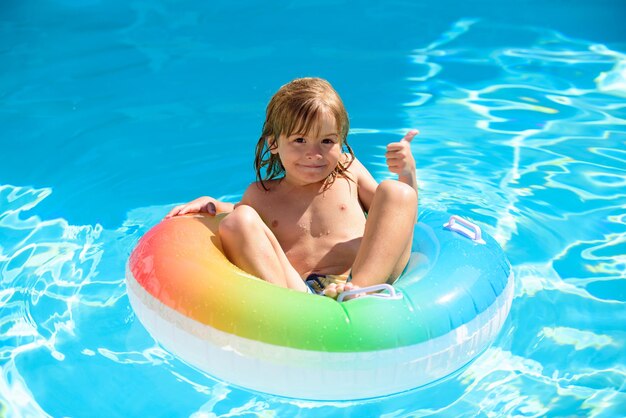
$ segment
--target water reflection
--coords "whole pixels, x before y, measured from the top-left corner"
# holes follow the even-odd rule
[[[225,385],[193,369],[159,347],[135,319],[126,299],[123,262],[140,236],[168,210],[164,205],[132,209],[119,227],[110,230],[98,225],[71,225],[64,219],[44,219],[39,213],[40,203],[54,191],[44,188],[0,186],[0,366],[0,402],[18,415],[68,414],[55,399],[63,392],[82,397],[86,411],[120,412],[92,395],[95,389],[115,399],[126,397],[132,388],[145,387],[135,405],[123,405],[128,415],[148,411],[163,414],[185,413],[197,417],[223,414],[280,416],[343,414],[350,415],[424,416],[431,414],[458,416],[482,414],[539,416],[543,414],[570,415],[573,410],[592,415],[616,415],[625,404],[626,358],[626,308],[626,150],[626,56],[601,45],[568,38],[550,30],[518,27],[496,28],[487,21],[461,19],[432,43],[413,52],[414,74],[406,80],[415,97],[402,108],[407,127],[418,127],[423,133],[412,143],[417,159],[421,206],[465,215],[481,223],[506,249],[517,277],[516,296],[507,326],[494,346],[460,374],[440,384],[379,400],[355,403],[319,403],[274,398]],[[356,140],[404,132],[402,128],[354,127],[351,133]],[[380,181],[388,175],[381,147],[375,156],[361,156]],[[170,58],[149,57],[157,67]],[[495,29],[503,31],[500,39],[489,36]],[[236,201],[239,197],[235,191],[225,199]],[[41,383],[41,372],[47,373],[48,381]]]

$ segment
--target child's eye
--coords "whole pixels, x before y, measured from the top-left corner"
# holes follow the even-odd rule
[[[305,139],[301,137],[298,137],[294,139],[294,142],[299,143],[304,143],[305,141]]]
[[[322,141],[325,144],[333,144],[336,142],[332,139],[327,138]]]

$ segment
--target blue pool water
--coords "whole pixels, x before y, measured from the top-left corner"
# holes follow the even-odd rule
[[[626,415],[626,39],[623,1],[450,1],[345,3],[295,2],[272,6],[264,2],[239,2],[54,0],[46,1],[3,1],[0,15],[0,416],[18,417],[247,416],[581,416],[612,417]],[[383,160],[383,147],[411,127],[422,131],[413,145],[420,185],[420,207],[462,214],[480,223],[505,249],[516,276],[515,298],[509,318],[496,343],[462,373],[430,387],[371,401],[327,403],[291,400],[249,392],[212,379],[163,350],[147,333],[128,305],[123,266],[136,241],[175,204],[205,194],[236,201],[254,175],[250,166],[268,98],[282,83],[307,74],[328,78],[343,97],[351,118],[351,145],[379,181],[389,176]]]

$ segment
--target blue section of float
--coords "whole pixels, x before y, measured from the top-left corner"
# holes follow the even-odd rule
[[[512,280],[510,266],[501,248],[491,236],[482,233],[484,244],[480,244],[465,236],[444,227],[451,215],[437,212],[424,212],[420,217],[414,232],[413,247],[414,257],[418,255],[416,262],[410,264],[405,274],[393,285],[407,297],[407,302],[426,319],[431,339],[443,335],[470,321],[493,305],[502,294],[509,280]]]

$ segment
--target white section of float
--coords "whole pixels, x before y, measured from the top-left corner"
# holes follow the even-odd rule
[[[163,304],[142,288],[127,270],[128,297],[136,314],[149,333],[168,350],[186,362],[213,376],[219,376],[228,383],[262,392],[293,398],[316,400],[347,400],[372,398],[406,391],[438,380],[456,371],[474,359],[493,342],[507,317],[512,301],[514,280],[509,276],[506,287],[493,304],[470,321],[444,335],[422,343],[398,348],[364,352],[326,352],[296,349],[269,344],[229,334],[191,319]]]

